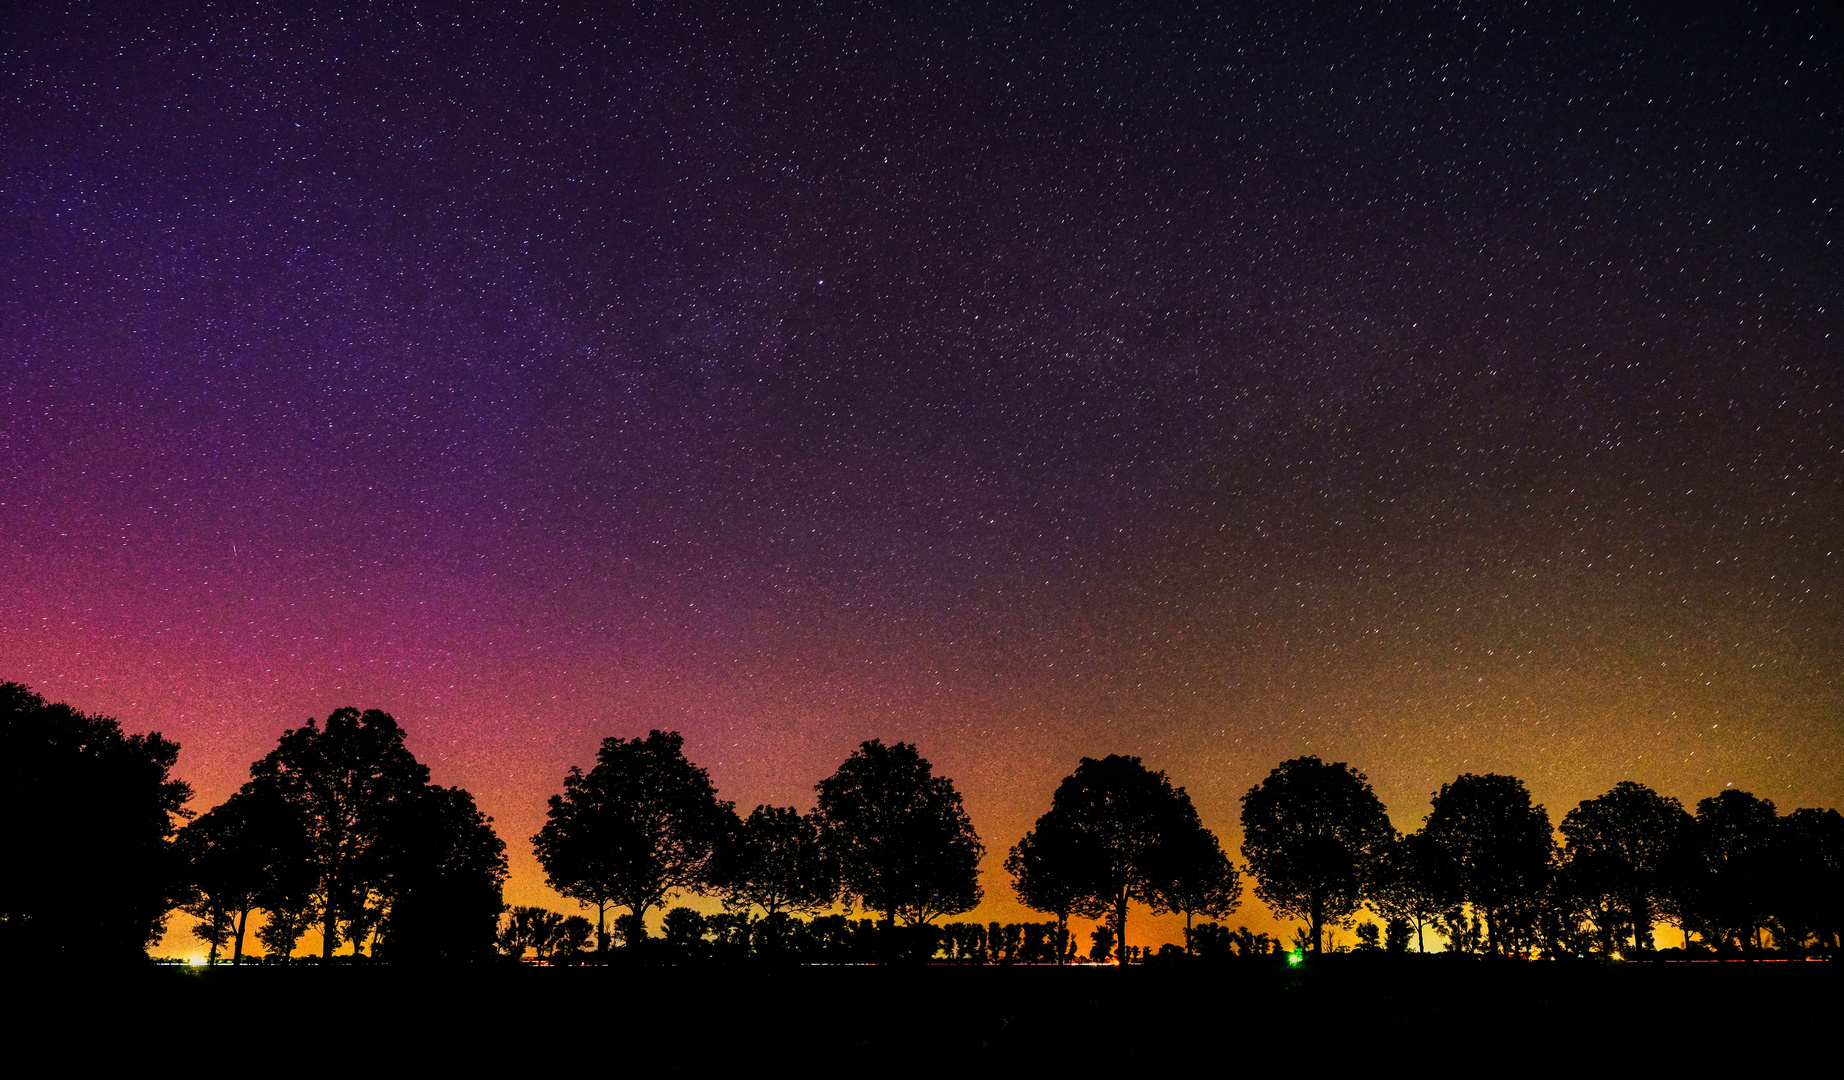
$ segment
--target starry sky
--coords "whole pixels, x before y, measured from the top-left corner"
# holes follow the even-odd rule
[[[179,18],[120,3],[7,14],[0,66],[0,677],[177,740],[201,810],[231,792],[284,729],[348,704],[392,711],[437,780],[473,790],[511,847],[510,901],[554,904],[528,848],[547,797],[603,737],[674,728],[728,799],[810,807],[813,786],[865,738],[912,741],[958,786],[989,851],[980,919],[1022,919],[999,862],[1082,755],[1136,754],[1186,788],[1233,852],[1239,796],[1282,759],[1312,753],[1365,770],[1401,829],[1417,827],[1437,786],[1468,770],[1519,775],[1553,816],[1627,778],[1691,802],[1734,784],[1791,808],[1844,804],[1844,419],[1837,309],[1844,301],[1840,17],[1824,7],[1283,4],[689,7],[230,5]],[[1276,929],[1252,894],[1232,923]],[[1129,933],[1172,936],[1141,912]]]

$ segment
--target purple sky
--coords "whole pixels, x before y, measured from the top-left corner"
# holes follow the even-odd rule
[[[1431,792],[1463,770],[1518,774],[1553,816],[1627,778],[1693,803],[1731,783],[1792,807],[1844,805],[1840,171],[1838,17],[1828,11],[1501,16],[1485,6],[1292,5],[1285,15],[1108,13],[894,15],[834,5],[768,18],[704,8],[637,16],[434,9],[148,15],[132,4],[6,16],[0,94],[0,677],[179,740],[201,810],[225,796],[283,729],[347,704],[392,711],[438,779],[474,790],[512,848],[511,900],[552,903],[528,850],[546,798],[603,737],[670,727],[738,806],[799,804],[861,739],[910,740],[960,787],[989,850],[983,918],[1020,918],[999,862],[1082,754],[1136,753],[1186,787],[1233,851],[1238,797],[1281,759],[1311,752],[1365,769],[1402,829],[1418,825]],[[1234,922],[1271,925],[1252,895]]]

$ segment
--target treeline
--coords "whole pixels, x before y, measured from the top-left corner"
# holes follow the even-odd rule
[[[834,914],[803,919],[783,913],[768,917],[733,910],[708,914],[686,907],[673,907],[664,913],[661,936],[627,940],[618,938],[614,953],[624,959],[658,963],[738,963],[855,964],[904,960],[977,965],[1044,964],[1068,963],[1081,958],[1101,962],[1115,957],[1113,925],[1104,923],[1092,930],[1085,950],[1067,928],[1054,921],[1018,923],[951,922],[944,924],[892,925],[885,921]],[[502,921],[498,944],[504,958],[562,965],[606,962],[607,954],[596,952],[590,921],[540,907],[512,908]],[[1193,955],[1211,959],[1274,956],[1282,951],[1281,942],[1239,926],[1235,931],[1211,922],[1194,926]],[[1135,947],[1125,953],[1130,963],[1152,958]],[[1185,951],[1169,943],[1157,955],[1168,957]]]
[[[1693,815],[1679,801],[1629,781],[1568,811],[1559,823],[1562,844],[1555,843],[1550,817],[1514,776],[1468,773],[1441,787],[1420,830],[1399,835],[1363,776],[1348,766],[1306,757],[1283,763],[1243,798],[1244,855],[1257,881],[1256,893],[1276,914],[1307,923],[1306,943],[1319,950],[1326,925],[1347,926],[1366,907],[1382,921],[1388,948],[1424,947],[1426,930],[1436,929],[1455,952],[1555,957],[1653,950],[1654,925],[1663,922],[1682,931],[1682,948],[1753,955],[1770,944],[1784,951],[1836,950],[1844,923],[1844,819],[1834,810],[1801,809],[1782,817],[1771,802],[1731,788],[1699,802]],[[1360,947],[1376,947],[1379,931],[1372,925],[1360,934]]]
[[[405,747],[403,730],[384,712],[346,709],[283,734],[274,750],[250,767],[250,780],[222,804],[199,816],[186,809],[190,787],[169,777],[180,747],[158,735],[124,735],[116,721],[47,702],[21,685],[0,683],[0,782],[13,800],[4,821],[7,878],[0,894],[0,953],[14,960],[75,959],[117,962],[144,957],[175,909],[192,914],[214,960],[222,948],[241,960],[254,916],[261,914],[255,936],[272,956],[288,957],[311,926],[321,930],[326,958],[341,944],[403,961],[490,959],[506,871],[505,846],[467,792],[430,783],[427,770]]]
[[[345,953],[404,963],[529,958],[548,962],[1027,963],[1150,960],[1125,943],[1130,905],[1185,916],[1184,944],[1161,948],[1159,959],[1275,955],[1283,943],[1221,922],[1241,906],[1245,876],[1271,912],[1302,924],[1292,949],[1322,951],[1331,928],[1353,929],[1359,950],[1425,951],[1432,931],[1453,951],[1550,958],[1653,950],[1655,925],[1676,927],[1682,947],[1736,955],[1837,950],[1844,925],[1844,819],[1831,809],[1779,813],[1772,803],[1731,788],[1687,808],[1631,781],[1568,810],[1557,827],[1514,776],[1464,774],[1441,788],[1419,830],[1399,833],[1362,773],[1309,756],[1282,763],[1242,798],[1242,866],[1233,863],[1180,787],[1132,757],[1083,758],[1002,863],[1020,902],[1050,917],[1040,924],[943,922],[980,904],[982,844],[953,785],[909,744],[867,741],[816,787],[813,811],[762,805],[741,816],[670,732],[603,740],[591,769],[568,771],[532,844],[550,886],[595,917],[504,905],[505,847],[467,791],[432,784],[389,714],[345,709],[285,733],[236,794],[204,815],[186,810],[191,790],[169,776],[178,746],[0,684],[0,776],[17,802],[4,824],[9,854],[0,945],[10,957],[129,959],[158,939],[171,910],[187,911],[212,953],[241,961],[252,935],[272,958],[289,958],[310,928],[319,930],[321,960]],[[713,899],[723,911],[665,910],[661,937],[648,935],[648,914],[685,894]],[[1083,949],[1069,928],[1075,916],[1100,921]]]

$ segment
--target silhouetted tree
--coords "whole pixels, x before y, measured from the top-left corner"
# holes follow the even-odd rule
[[[530,906],[514,906],[505,911],[496,931],[495,941],[496,947],[502,956],[515,961],[522,960],[530,944],[532,914],[542,909]]]
[[[571,915],[564,918],[559,929],[556,951],[574,957],[584,951],[595,928],[585,917],[578,915]]]
[[[1772,874],[1772,855],[1779,821],[1774,803],[1737,789],[1729,789],[1698,803],[1694,827],[1695,840],[1706,873],[1701,887],[1695,890],[1700,917],[1707,933],[1722,943],[1737,941],[1746,952],[1758,949],[1761,929],[1768,915],[1767,902]]]
[[[867,909],[883,913],[892,928],[899,918],[913,926],[974,908],[983,895],[978,879],[978,864],[985,851],[950,780],[932,775],[932,766],[907,742],[887,746],[873,739],[862,744],[833,775],[815,785],[827,846],[840,870],[843,895]]]
[[[1443,852],[1424,832],[1394,837],[1372,868],[1371,877],[1365,888],[1368,905],[1388,922],[1399,921],[1413,929],[1418,952],[1425,952],[1425,928],[1452,904],[1456,890],[1451,880],[1450,866]]]
[[[565,917],[562,913],[541,908],[532,922],[530,938],[536,959],[545,962],[551,961],[562,942]]]
[[[662,922],[662,937],[665,944],[680,958],[686,960],[696,960],[705,957],[707,922],[706,917],[694,909],[683,907],[674,907],[666,912]]]
[[[777,934],[777,941],[766,950],[765,959],[787,959],[787,951],[781,938],[794,920],[784,912],[760,919],[752,919],[749,913],[738,911],[722,911],[705,916],[709,955],[728,964],[750,960],[758,926]],[[776,924],[771,928],[764,924]]]
[[[0,683],[0,786],[10,804],[0,823],[5,878],[0,880],[0,951],[17,958],[67,958],[117,963],[139,958],[162,931],[167,910],[184,897],[182,868],[169,840],[192,792],[186,784],[168,777],[180,747],[157,734],[125,735],[113,718],[87,715],[64,704],[53,705],[20,684]]]
[[[1069,918],[1087,891],[1086,883],[1094,876],[1082,868],[1083,849],[1075,832],[1063,818],[1047,814],[1010,851],[1004,865],[1013,880],[1015,891],[1023,905],[1055,916],[1056,962],[1060,964],[1066,960]]]
[[[1190,935],[1189,953],[1204,960],[1222,960],[1234,955],[1234,936],[1225,926],[1212,922],[1205,922],[1194,927]]]
[[[684,758],[680,733],[654,730],[644,739],[605,738],[598,752],[598,763],[587,775],[574,767],[566,777],[564,793],[551,797],[546,824],[532,840],[548,882],[563,895],[598,907],[598,950],[607,948],[606,915],[609,906],[627,906],[630,917],[621,927],[629,946],[646,938],[644,914],[680,889],[701,892],[708,887],[712,858],[718,842],[736,827],[733,805],[719,800],[707,773]]]
[[[1313,951],[1321,952],[1325,924],[1345,924],[1359,907],[1370,870],[1395,835],[1383,807],[1363,775],[1343,763],[1328,764],[1309,755],[1282,763],[1242,798],[1243,855],[1257,881],[1256,893],[1277,915],[1306,921]]]
[[[1185,950],[1190,952],[1193,918],[1199,915],[1215,919],[1227,917],[1239,907],[1243,888],[1240,876],[1214,835],[1200,824],[1188,832],[1181,830],[1155,852],[1153,859],[1152,906],[1157,913],[1178,912],[1185,915]]]
[[[269,786],[297,812],[313,851],[318,880],[315,899],[322,924],[322,956],[329,959],[344,935],[357,953],[382,914],[376,889],[390,873],[392,852],[385,838],[393,813],[404,804],[420,798],[429,774],[404,745],[404,732],[387,712],[345,708],[330,714],[323,728],[314,721],[283,733],[276,749],[252,766],[252,780],[259,786]]]
[[[527,949],[531,950],[536,960],[548,962],[553,960],[559,950],[571,951],[580,950],[594,928],[582,916],[570,916],[539,906],[515,906],[506,911],[494,940],[500,954],[512,959],[522,959]]]
[[[1552,925],[1545,928],[1550,939],[1546,947],[1559,952],[1579,954],[1595,951],[1610,955],[1620,952],[1620,943],[1631,927],[1631,914],[1621,893],[1624,873],[1615,855],[1607,851],[1587,849],[1572,852],[1565,849],[1558,863],[1549,896]]]
[[[1091,942],[1089,953],[1090,960],[1099,963],[1105,963],[1115,956],[1118,940],[1113,925],[1105,922],[1098,925],[1090,934]],[[1122,955],[1118,959],[1124,966],[1126,957]]]
[[[266,948],[269,962],[288,959],[302,936],[311,928],[317,918],[317,909],[310,890],[308,894],[294,897],[283,905],[264,908],[265,922],[256,932],[256,937]]]
[[[1447,855],[1459,899],[1473,906],[1484,919],[1486,947],[1509,952],[1518,936],[1534,928],[1513,917],[1525,900],[1539,893],[1546,885],[1552,846],[1550,822],[1542,806],[1534,805],[1521,780],[1501,774],[1463,774],[1436,794],[1423,832]]]
[[[1801,808],[1779,819],[1774,876],[1770,884],[1769,905],[1791,942],[1803,943],[1814,937],[1821,946],[1835,950],[1844,944],[1844,850],[1844,817],[1834,810]]]
[[[463,789],[429,784],[394,808],[378,851],[382,858],[376,886],[386,918],[380,949],[388,942],[388,957],[394,961],[467,961],[483,959],[493,953],[496,921],[503,905],[502,888],[507,872],[505,846],[492,827],[491,819],[478,809],[471,795]],[[553,913],[552,929],[562,918]]]
[[[1014,852],[1016,865],[1027,873],[1027,883],[1057,901],[1056,888],[1073,888],[1073,911],[1088,917],[1113,919],[1113,941],[1125,943],[1128,902],[1135,900],[1166,910],[1181,910],[1176,903],[1222,903],[1221,891],[1239,883],[1182,788],[1174,788],[1164,773],[1148,771],[1137,757],[1111,755],[1103,759],[1083,758],[1054,794],[1051,807]],[[1206,895],[1212,887],[1220,891],[1214,899]]]
[[[182,907],[201,922],[193,933],[212,945],[211,960],[227,939],[233,943],[233,963],[241,963],[250,914],[257,909],[286,910],[306,905],[317,879],[313,852],[299,814],[271,785],[252,782],[178,832],[177,843],[194,896]]]
[[[978,964],[986,962],[986,927],[977,923],[954,922],[942,925],[940,937],[941,949],[945,958],[964,964]]]
[[[1559,828],[1567,842],[1566,856],[1571,860],[1592,860],[1599,889],[1620,898],[1635,949],[1652,948],[1652,920],[1661,902],[1667,902],[1672,884],[1670,873],[1674,862],[1689,842],[1694,821],[1676,798],[1669,798],[1633,781],[1622,781],[1605,794],[1584,801],[1566,814]]]
[[[1067,928],[1051,920],[1051,922],[1023,924],[1019,952],[1020,963],[1061,963],[1064,937]]]
[[[819,819],[813,815],[803,815],[794,809],[762,805],[721,841],[712,865],[712,885],[728,907],[741,910],[759,906],[769,918],[784,912],[816,913],[833,905],[839,892],[837,868],[824,847]]]

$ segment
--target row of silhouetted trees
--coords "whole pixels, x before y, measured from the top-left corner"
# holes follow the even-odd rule
[[[175,908],[197,917],[197,936],[241,959],[253,917],[261,914],[256,935],[272,956],[288,956],[311,926],[320,928],[327,957],[342,942],[405,961],[492,957],[506,867],[504,845],[466,791],[430,784],[427,769],[405,748],[403,731],[387,713],[346,709],[284,733],[273,751],[250,767],[250,780],[221,805],[194,817],[185,807],[191,788],[169,776],[180,747],[157,734],[125,735],[115,721],[47,702],[22,685],[0,683],[0,786],[12,800],[4,821],[6,881],[0,891],[0,950],[9,957],[120,960],[145,956]]]
[[[1554,956],[1652,949],[1656,924],[1678,927],[1684,944],[1726,951],[1837,949],[1844,924],[1844,819],[1830,809],[1778,813],[1772,803],[1731,788],[1689,809],[1631,781],[1568,811],[1557,827],[1516,777],[1466,774],[1440,788],[1420,829],[1400,834],[1365,778],[1352,767],[1307,756],[1282,763],[1242,798],[1240,869],[1202,822],[1185,791],[1132,757],[1083,758],[1003,862],[1021,902],[1052,917],[1042,924],[936,923],[980,904],[982,844],[953,785],[909,744],[867,741],[816,787],[813,811],[763,805],[739,816],[670,732],[604,740],[590,770],[571,769],[532,843],[550,885],[596,918],[502,904],[506,848],[467,791],[432,784],[389,714],[344,709],[285,733],[230,799],[195,818],[184,808],[191,790],[169,775],[179,747],[157,735],[124,735],[115,721],[49,703],[18,684],[0,684],[0,780],[16,799],[4,822],[8,854],[0,944],[10,956],[121,958],[143,955],[175,908],[195,916],[197,936],[240,960],[252,932],[271,956],[288,957],[309,929],[319,930],[323,959],[341,949],[400,962],[531,956],[543,960],[652,956],[684,960],[1063,962],[1077,955],[1070,917],[1099,919],[1087,956],[1125,961],[1129,905],[1185,916],[1185,952],[1197,957],[1274,953],[1281,943],[1215,923],[1239,908],[1245,875],[1274,914],[1303,923],[1296,945],[1321,950],[1329,927],[1358,925],[1359,948],[1422,949],[1431,929],[1459,951]],[[684,893],[717,899],[725,911],[667,910],[661,938],[648,937],[647,914]]]
[[[1664,921],[1716,951],[1753,952],[1768,935],[1780,949],[1837,948],[1844,923],[1844,820],[1836,811],[1803,809],[1781,817],[1771,802],[1731,788],[1698,803],[1695,813],[1642,785],[1627,781],[1565,813],[1557,829],[1515,776],[1466,774],[1441,787],[1420,830],[1399,835],[1363,776],[1348,766],[1306,757],[1283,763],[1243,798],[1244,853],[1261,899],[1278,915],[1304,921],[1315,950],[1327,925],[1348,925],[1366,906],[1386,922],[1392,943],[1418,942],[1432,926],[1458,951],[1557,956],[1653,949],[1653,926]]]

